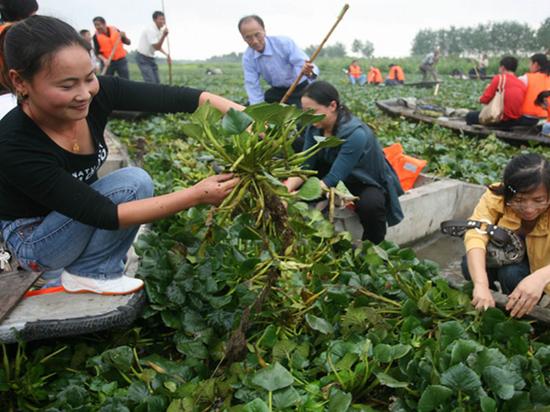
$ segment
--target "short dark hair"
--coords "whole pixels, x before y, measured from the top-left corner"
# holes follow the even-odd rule
[[[101,16],[97,16],[93,18],[93,22],[95,23],[97,21],[103,24],[106,24],[106,20],[102,17]]]
[[[488,187],[492,192],[503,197],[505,202],[509,202],[517,193],[528,193],[534,190],[541,185],[545,187],[550,195],[550,165],[547,159],[540,154],[532,153],[515,156],[505,167],[501,184]]]
[[[155,11],[152,15],[152,19],[155,20],[159,17],[163,17],[166,15],[161,11]]]
[[[539,72],[541,72],[547,75],[550,75],[550,65],[548,59],[546,55],[542,53],[538,53],[531,56],[530,59],[533,63],[537,63],[538,64],[540,68]]]
[[[30,16],[38,10],[38,4],[36,0],[2,0],[0,3],[0,12],[3,22],[13,22],[21,20]]]
[[[265,26],[263,20],[257,15],[248,15],[241,18],[238,23],[238,28],[239,32],[241,31],[241,27],[244,23],[249,21],[252,20],[256,21],[265,31]]]
[[[543,107],[546,99],[550,98],[550,90],[546,90],[539,93],[534,101],[535,105]]]
[[[83,29],[79,31],[79,33],[82,37],[85,34],[90,33],[90,31],[86,29]]]
[[[14,87],[8,75],[9,70],[14,70],[24,79],[29,81],[43,68],[50,63],[56,52],[65,47],[77,45],[89,52],[90,46],[76,31],[72,26],[54,17],[34,15],[4,29],[0,36],[0,55],[3,59],[2,71],[0,80],[5,87],[15,93]]]
[[[500,60],[499,65],[504,67],[507,71],[515,72],[517,68],[518,64],[518,60],[515,57],[511,56],[505,56]]]

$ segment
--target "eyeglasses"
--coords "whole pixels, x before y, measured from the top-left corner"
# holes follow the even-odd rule
[[[265,33],[260,31],[261,32],[256,32],[256,33],[244,36],[243,37],[246,42],[252,42],[254,39],[259,40],[265,37]]]
[[[529,208],[540,210],[545,208],[549,206],[550,202],[548,199],[543,201],[530,201],[518,199],[514,199],[506,203],[506,205],[515,210],[522,211]]]

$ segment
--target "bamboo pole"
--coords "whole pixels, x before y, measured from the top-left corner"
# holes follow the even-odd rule
[[[349,4],[345,4],[342,10],[339,14],[336,21],[330,30],[321,43],[315,51],[309,60],[309,63],[312,63],[316,58],[331,35],[349,8]],[[297,77],[293,83],[289,88],[283,97],[280,102],[285,103],[294,91],[301,80],[304,74],[306,65],[304,63],[304,66]]]
[[[167,58],[168,68],[169,83],[171,86],[172,82],[172,64],[171,57],[170,42],[170,38],[168,35],[166,38],[167,47],[168,59]],[[162,0],[162,11],[165,17],[166,22],[165,4],[164,0]]]
[[[114,44],[109,57],[102,70],[100,74],[105,75],[111,63],[115,53],[122,39],[122,37],[120,33],[117,39]]]

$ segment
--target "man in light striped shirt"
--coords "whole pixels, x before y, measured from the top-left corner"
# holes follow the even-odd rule
[[[300,49],[292,39],[282,36],[266,36],[263,19],[256,15],[249,15],[240,19],[238,26],[240,32],[248,47],[243,56],[243,61],[244,82],[250,104],[255,104],[263,102],[279,102],[305,65],[304,77],[286,103],[299,106],[301,93],[308,83],[316,78],[319,73],[318,68],[308,61],[309,57]],[[262,77],[271,87],[264,93],[259,83]]]

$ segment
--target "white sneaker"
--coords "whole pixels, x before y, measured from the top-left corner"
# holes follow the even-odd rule
[[[105,295],[121,295],[133,293],[143,288],[144,284],[142,280],[133,277],[123,276],[113,279],[96,279],[74,275],[64,270],[61,276],[61,283],[65,291],[71,293],[83,293],[88,292]]]

